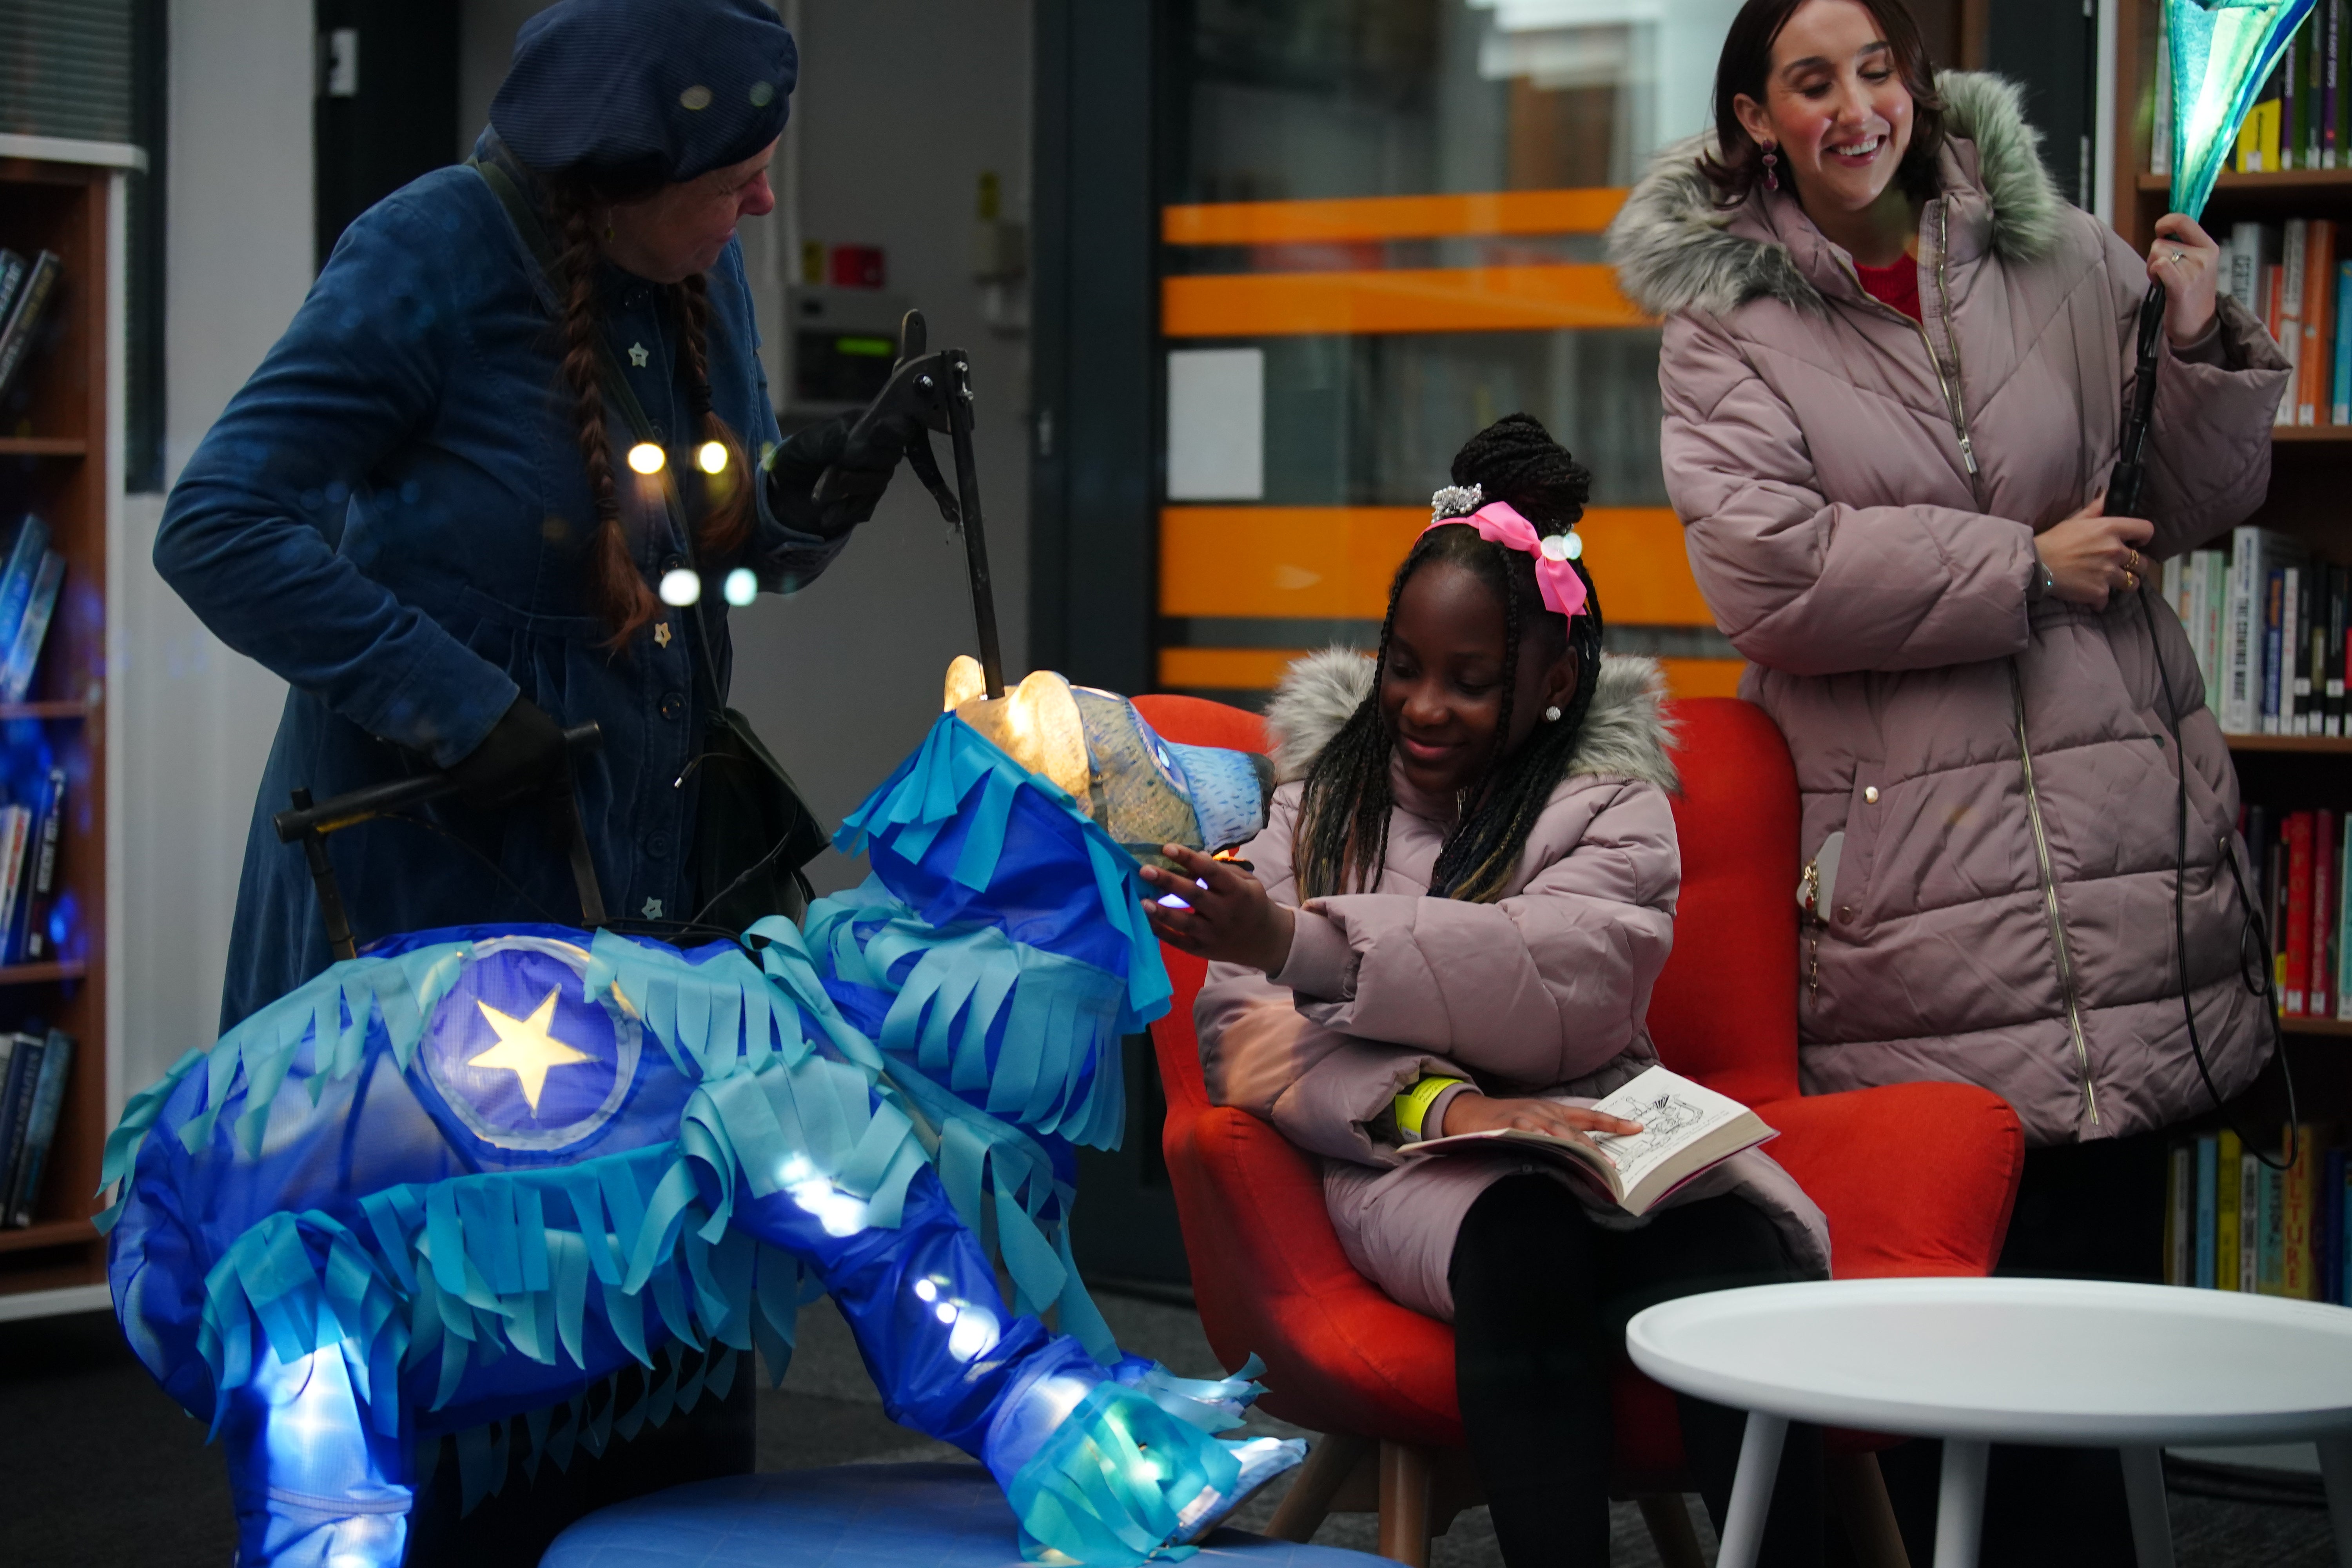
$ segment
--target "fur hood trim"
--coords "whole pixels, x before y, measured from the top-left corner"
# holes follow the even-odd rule
[[[1657,153],[1608,232],[1609,253],[1624,293],[1645,311],[1662,317],[1689,308],[1721,316],[1753,299],[1772,299],[1802,310],[1826,307],[1785,246],[1731,232],[1730,225],[1748,205],[1727,209],[1717,205],[1717,190],[1698,170],[1696,159],[1715,146],[1710,132],[1674,143]],[[1937,74],[1937,89],[1946,102],[1946,135],[1973,144],[1977,165],[1975,180],[1990,209],[1993,250],[2007,260],[2031,260],[2048,254],[2058,239],[2066,205],[2040,159],[2041,134],[2024,117],[2021,87],[1990,73],[1946,71]],[[1947,149],[1947,178],[1953,170]]]
[[[1654,784],[1670,793],[1679,790],[1678,776],[1668,751],[1675,736],[1663,707],[1666,693],[1664,672],[1654,658],[1604,655],[1570,776],[1617,776]],[[1292,663],[1266,710],[1266,722],[1280,782],[1302,779],[1318,753],[1373,690],[1374,662],[1354,647],[1332,647]]]

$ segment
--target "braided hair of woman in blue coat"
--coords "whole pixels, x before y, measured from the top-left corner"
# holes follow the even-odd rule
[[[697,874],[695,777],[731,673],[727,609],[747,584],[789,593],[817,576],[871,512],[911,432],[881,421],[853,440],[847,417],[782,439],[762,369],[735,223],[772,210],[766,173],[798,74],[793,37],[758,0],[562,0],[525,25],[474,161],[417,179],[359,216],[343,235],[287,331],[194,451],[172,492],[153,552],[158,570],[221,639],[291,686],[250,826],[221,1007],[224,1028],[293,989],[332,961],[300,848],[279,843],[268,820],[300,788],[320,797],[440,768],[466,785],[465,798],[335,837],[329,851],[361,940],[466,922],[572,920],[572,879],[537,803],[562,773],[562,729],[594,721],[605,745],[573,764],[574,787],[600,885],[617,913],[655,921],[689,919],[714,893]],[[687,524],[676,526],[656,479],[615,460],[635,439],[598,377],[606,364],[643,410]],[[493,189],[493,176],[520,195],[551,253],[544,267]],[[702,584],[692,610],[664,603],[655,585],[684,568]],[[825,507],[813,494],[828,467],[848,480]]]

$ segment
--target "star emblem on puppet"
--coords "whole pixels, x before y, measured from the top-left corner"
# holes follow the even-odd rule
[[[595,1059],[554,1037],[550,1030],[558,999],[559,990],[552,987],[529,1017],[518,1019],[478,1000],[477,1005],[499,1037],[496,1045],[467,1060],[470,1067],[514,1071],[532,1115],[537,1116],[548,1073],[553,1068]]]

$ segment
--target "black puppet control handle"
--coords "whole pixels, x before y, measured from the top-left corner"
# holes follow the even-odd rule
[[[2168,292],[2160,282],[2152,282],[2140,308],[2137,321],[2136,374],[2132,396],[2126,408],[2118,458],[2107,486],[2105,513],[2110,516],[2137,516],[2146,475],[2146,445],[2151,424],[2160,338]]]

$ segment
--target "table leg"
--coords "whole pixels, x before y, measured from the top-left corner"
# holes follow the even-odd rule
[[[2155,1447],[2126,1447],[2120,1450],[2137,1568],[2176,1568],[2162,1464],[2162,1448]]]
[[[2321,1438],[2317,1444],[2323,1479],[2335,1533],[2339,1568],[2352,1568],[2352,1432]]]
[[[1947,1438],[1944,1443],[1933,1568],[1978,1568],[1989,1447],[1986,1442]]]
[[[1717,1554],[1717,1568],[1753,1568],[1759,1557],[1788,1424],[1786,1419],[1759,1411],[1749,1414]]]

